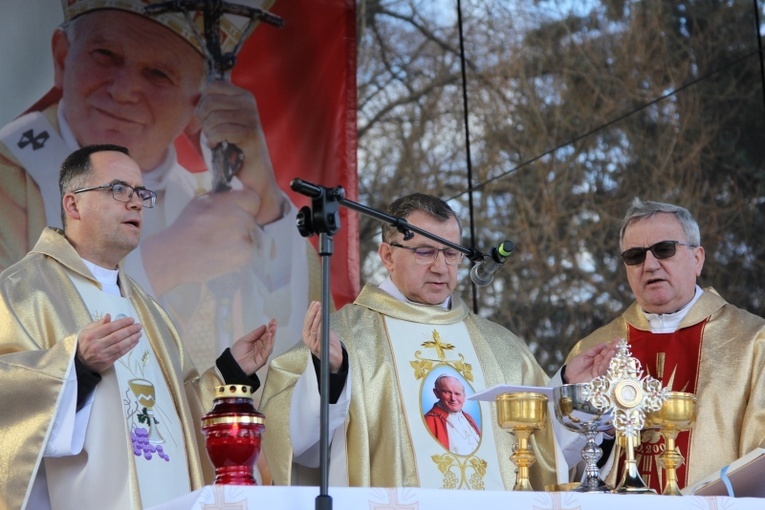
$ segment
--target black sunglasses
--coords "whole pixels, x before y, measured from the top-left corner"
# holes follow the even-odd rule
[[[647,251],[650,251],[656,259],[660,260],[670,258],[675,255],[677,245],[694,248],[698,246],[692,244],[669,240],[658,242],[651,246],[643,248],[632,248],[620,253],[626,265],[632,266],[642,264],[645,260]]]

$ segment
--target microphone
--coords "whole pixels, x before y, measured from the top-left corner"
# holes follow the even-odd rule
[[[474,284],[480,287],[487,286],[493,281],[495,273],[499,271],[506,259],[511,255],[514,250],[514,244],[510,241],[506,241],[491,249],[488,257],[473,266],[470,272],[470,278]]]

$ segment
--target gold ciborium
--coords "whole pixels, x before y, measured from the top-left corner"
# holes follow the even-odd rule
[[[547,407],[548,399],[544,394],[530,392],[503,393],[496,397],[498,423],[501,428],[509,430],[517,437],[517,443],[513,448],[513,454],[510,458],[517,468],[516,482],[512,490],[518,491],[533,491],[529,478],[529,468],[536,460],[529,443],[531,435],[537,430],[544,429],[547,421]]]
[[[672,391],[660,410],[646,414],[646,428],[658,429],[665,442],[665,450],[659,457],[659,461],[666,473],[666,482],[662,495],[681,495],[677,480],[677,470],[683,463],[684,459],[676,448],[676,438],[680,432],[691,430],[695,425],[697,412],[696,397],[693,393]]]

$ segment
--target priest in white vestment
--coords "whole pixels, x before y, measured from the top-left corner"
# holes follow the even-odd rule
[[[620,246],[630,287],[637,299],[620,316],[578,342],[569,356],[573,356],[600,342],[616,337],[624,338],[630,346],[632,355],[641,362],[643,369],[670,390],[694,393],[697,398],[697,419],[693,430],[679,434],[676,440],[676,448],[685,461],[676,471],[677,485],[682,489],[716,473],[735,460],[754,450],[765,446],[765,319],[727,302],[712,288],[702,289],[697,283],[705,261],[699,225],[687,209],[673,204],[641,200],[636,197],[625,215],[620,232]],[[656,430],[643,430],[635,454],[639,473],[648,486],[661,493],[667,482],[659,457],[666,449],[664,439]],[[617,444],[603,470],[611,484],[620,482],[622,462],[614,462],[623,451]]]
[[[200,374],[185,352],[179,336],[165,310],[122,271],[122,259],[139,244],[144,210],[154,206],[157,195],[144,187],[140,168],[122,146],[102,145],[82,148],[68,157],[61,170],[63,230],[46,228],[30,254],[0,274],[0,396],[3,407],[0,419],[0,506],[17,509],[51,510],[116,508],[137,509],[169,501],[212,481],[212,468],[207,460],[200,431],[200,418],[210,409],[215,388],[224,383],[258,386],[256,371],[265,363],[273,347],[276,326],[273,321],[242,337],[217,358],[216,366]]]
[[[479,440],[456,454],[431,432],[424,415],[432,408],[434,380],[443,375],[459,381],[468,396],[499,384],[544,386],[549,380],[524,342],[507,329],[473,314],[454,291],[462,253],[412,231],[406,233],[385,225],[379,255],[390,276],[378,287],[367,284],[355,302],[330,315],[330,447],[329,480],[331,485],[497,490],[512,489],[516,480],[515,467],[510,460],[514,437],[498,426],[495,408],[490,402],[479,402],[472,417]],[[320,303],[312,303],[304,323],[303,342],[271,362],[263,396],[263,409],[271,425],[265,432],[264,450],[276,484],[318,484],[319,450],[319,395],[317,377],[319,349]],[[417,192],[393,202],[387,213],[454,244],[461,241],[460,224],[454,212],[443,200]],[[531,484],[539,490],[558,482],[552,425],[534,434],[531,443],[537,460],[531,467]],[[603,373],[614,350],[603,344],[570,361],[566,372],[570,382],[589,380]]]

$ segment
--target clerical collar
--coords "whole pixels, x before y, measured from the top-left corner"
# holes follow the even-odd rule
[[[404,296],[391,280],[389,275],[378,287],[386,292],[396,299],[400,301],[412,304],[422,305],[422,303],[415,303]],[[445,301],[440,304],[431,306],[439,306],[447,310],[451,310],[451,295]]]
[[[119,271],[107,269],[97,265],[87,260],[82,259],[84,263],[96,279],[102,286],[103,291],[109,294],[117,296],[121,296],[121,292],[117,282]]]
[[[656,333],[672,333],[678,330],[679,325],[693,306],[698,300],[704,291],[696,284],[694,296],[691,301],[678,311],[666,314],[658,314],[643,312],[649,323],[651,332]]]

